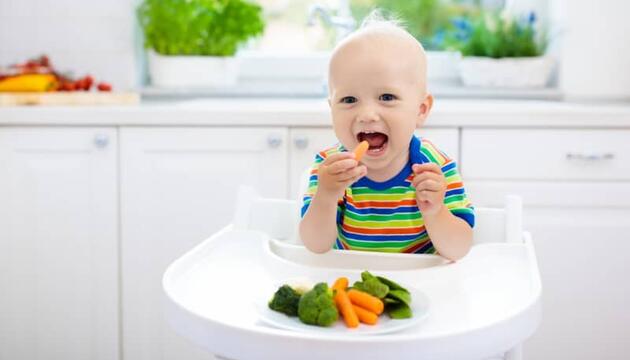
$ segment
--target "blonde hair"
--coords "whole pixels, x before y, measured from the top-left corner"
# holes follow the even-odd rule
[[[367,28],[378,27],[390,28],[394,28],[400,30],[406,31],[403,21],[399,18],[392,15],[386,16],[381,9],[375,8],[363,19],[361,25],[359,26],[359,30]]]
[[[422,50],[424,49],[420,42],[407,31],[403,20],[391,14],[385,15],[381,9],[375,8],[364,18],[359,28],[339,43],[336,48],[340,47],[344,43],[358,36],[365,35],[396,35],[408,38],[410,40],[417,43]]]

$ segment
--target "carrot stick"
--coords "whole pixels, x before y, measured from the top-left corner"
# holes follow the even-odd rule
[[[360,322],[370,325],[373,325],[377,323],[378,319],[378,315],[361,307],[356,305],[352,305],[355,312]]]
[[[354,151],[356,161],[360,161],[363,156],[368,149],[369,147],[369,145],[368,141],[364,140],[356,147]]]
[[[339,277],[334,283],[332,287],[333,290],[340,290],[338,289],[346,290],[348,286],[349,281],[348,278],[344,277]]]
[[[382,301],[376,297],[364,292],[354,289],[350,289],[347,293],[350,300],[354,305],[360,306],[378,315],[382,313],[384,309],[384,305]]]
[[[356,328],[359,324],[359,319],[345,290],[346,289],[335,289],[334,299],[338,309],[342,315],[347,327],[352,328]]]

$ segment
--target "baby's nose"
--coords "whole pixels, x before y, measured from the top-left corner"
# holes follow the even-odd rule
[[[357,118],[358,121],[366,123],[370,122],[374,122],[379,120],[379,116],[377,112],[373,109],[371,109],[367,108],[360,112]]]

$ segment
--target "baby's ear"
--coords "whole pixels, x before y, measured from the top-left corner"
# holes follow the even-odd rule
[[[418,127],[422,125],[428,116],[432,108],[433,104],[433,97],[431,94],[427,94],[426,96],[420,105],[417,120],[417,125]]]

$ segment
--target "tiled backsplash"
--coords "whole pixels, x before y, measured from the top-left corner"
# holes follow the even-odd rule
[[[137,63],[140,41],[136,41],[135,8],[137,0],[0,0],[0,65],[6,65],[24,60],[42,54],[48,54],[56,69],[63,72],[68,71],[79,77],[90,73],[98,81],[102,80],[112,83],[115,89],[124,90],[136,87],[139,82],[139,73]]]

